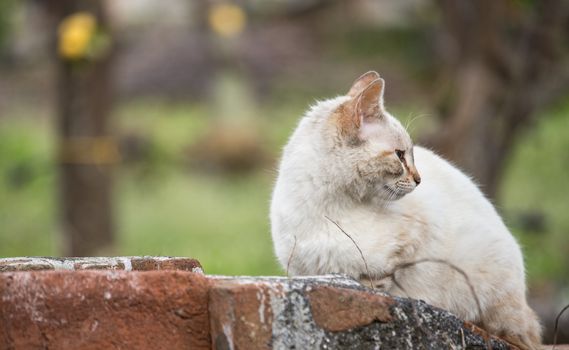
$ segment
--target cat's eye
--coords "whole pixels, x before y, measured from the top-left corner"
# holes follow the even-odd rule
[[[397,156],[402,162],[404,161],[405,151],[401,150],[395,150],[395,152]]]

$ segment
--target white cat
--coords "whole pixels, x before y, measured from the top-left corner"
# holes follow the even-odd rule
[[[406,131],[383,107],[384,82],[376,72],[369,72],[357,79],[347,95],[317,103],[303,117],[284,150],[272,199],[270,215],[275,252],[281,264],[293,275],[344,273],[362,281],[370,280],[389,293],[419,299],[452,312],[464,319],[484,326],[492,333],[502,336],[524,348],[537,348],[540,341],[540,326],[536,316],[526,303],[523,258],[518,245],[491,204],[472,181],[458,169],[429,150],[414,145]],[[376,280],[390,273],[399,265],[423,259],[442,259],[466,272],[480,302],[481,315],[467,283],[460,273],[445,264],[426,262],[396,271],[396,277],[402,290],[389,279]],[[367,267],[356,247],[342,230],[350,235],[362,251]]]

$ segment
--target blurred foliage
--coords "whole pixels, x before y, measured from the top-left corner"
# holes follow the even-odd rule
[[[9,40],[9,35],[12,28],[13,20],[14,17],[13,14],[16,8],[16,4],[17,0],[2,0],[0,3],[0,59],[4,52]]]
[[[541,115],[516,149],[508,167],[501,186],[501,204],[509,219],[509,225],[520,240],[525,253],[529,277],[535,281],[556,280],[569,285],[569,275],[566,270],[569,265],[569,217],[567,213],[568,187],[564,179],[569,167],[569,139],[566,134],[569,129],[569,100],[566,100]]]
[[[433,70],[433,54],[428,54],[431,49],[430,39],[431,34],[426,26],[417,26],[410,27],[375,28],[351,26],[342,30],[340,40],[326,40],[335,46],[332,49],[335,57],[339,57],[345,59],[364,59],[376,58],[387,59],[391,62],[395,62],[405,64],[405,68],[411,70],[411,74],[422,73]]]
[[[58,51],[60,56],[65,59],[72,60],[76,60],[85,57],[95,34],[97,24],[95,16],[87,12],[79,12],[71,15],[66,18],[59,24],[58,33]]]
[[[230,38],[237,36],[244,30],[247,20],[245,11],[241,7],[234,4],[226,3],[221,3],[219,4],[215,4],[211,7],[208,18],[210,27],[214,32],[223,37]]]

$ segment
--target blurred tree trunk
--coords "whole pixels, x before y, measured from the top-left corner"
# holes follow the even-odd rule
[[[78,62],[67,60],[57,54],[57,45],[53,45],[57,66],[57,77],[58,111],[57,128],[59,139],[60,163],[59,167],[62,226],[65,238],[65,255],[76,256],[87,256],[97,254],[111,246],[114,240],[114,231],[112,213],[112,189],[111,166],[117,159],[118,155],[114,141],[109,135],[108,122],[111,106],[111,74],[112,56],[109,50],[93,58],[87,58]],[[109,32],[104,2],[96,0],[52,0],[46,5],[54,24],[54,34],[58,30],[57,26],[68,16],[79,11],[89,13],[96,18],[98,31]]]
[[[569,2],[561,0],[549,0],[526,2],[483,0],[479,1],[461,0],[439,0],[443,26],[439,36],[438,48],[441,54],[447,61],[441,62],[441,78],[440,104],[441,114],[447,116],[440,132],[427,139],[426,143],[457,164],[475,178],[489,198],[495,196],[505,164],[517,135],[533,121],[536,110],[555,99],[568,90],[569,72],[567,65],[567,41]]]

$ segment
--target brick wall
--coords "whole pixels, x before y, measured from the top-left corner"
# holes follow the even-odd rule
[[[391,297],[365,288],[350,279],[339,276],[328,276],[297,278],[271,277],[225,277],[204,275],[198,261],[184,258],[121,257],[117,258],[83,258],[75,259],[29,258],[0,259],[0,349],[299,349],[365,349],[462,348],[483,349],[487,338],[494,349],[515,349],[508,343],[456,318],[447,312],[418,301]]]

